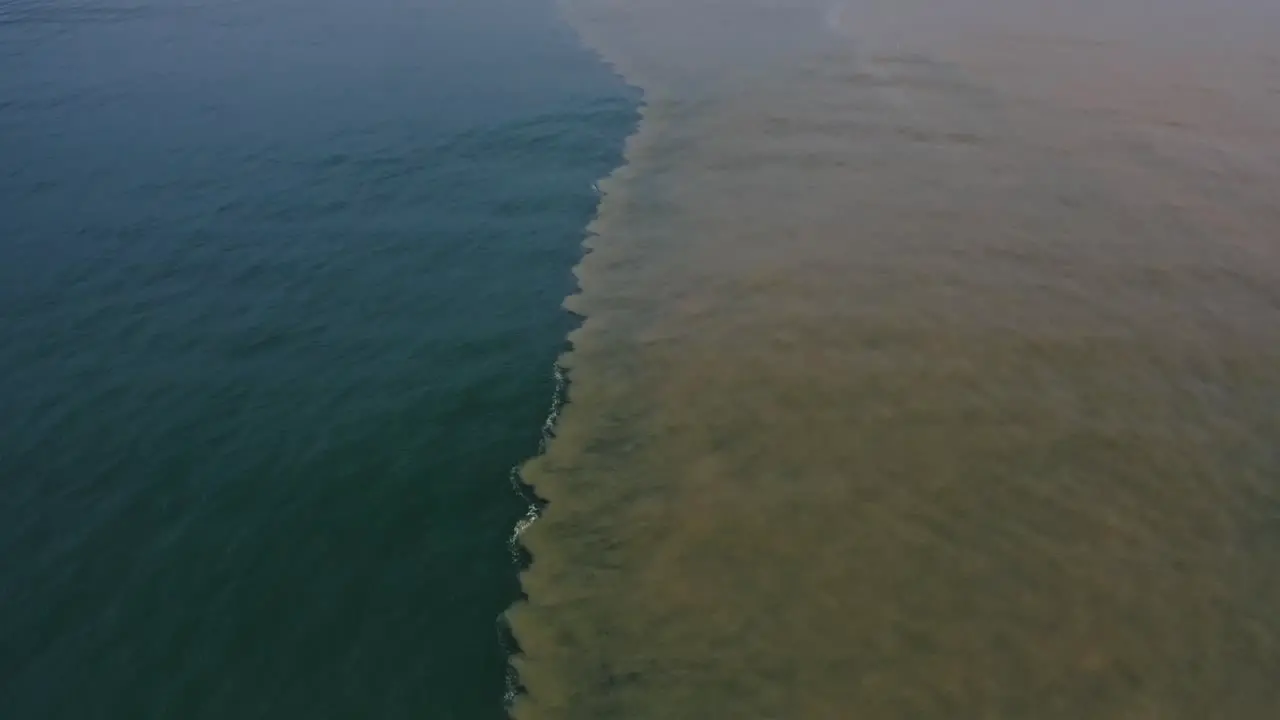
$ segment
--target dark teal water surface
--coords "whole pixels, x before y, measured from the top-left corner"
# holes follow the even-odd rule
[[[621,141],[633,126],[636,99],[578,40],[544,0],[0,0],[0,718],[503,718],[507,652],[495,619],[520,591],[507,540],[527,506],[509,483],[510,467],[536,451],[555,385],[551,368],[574,321],[560,309],[596,198],[591,184],[620,161]]]

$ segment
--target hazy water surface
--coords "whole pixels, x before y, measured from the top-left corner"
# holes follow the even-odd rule
[[[528,693],[514,710],[518,718],[1273,718],[1280,712],[1280,88],[1280,11],[1264,0],[1144,2],[641,0],[565,0],[566,12],[590,43],[646,92],[647,110],[624,167],[610,180],[571,307],[588,317],[567,357],[572,395],[549,451],[524,472],[550,506],[524,538],[535,559],[523,582],[530,599],[510,612],[523,652],[516,662]]]
[[[509,540],[529,505],[511,486],[511,468],[536,451],[555,387],[552,367],[574,322],[561,307],[598,195],[591,184],[619,163],[622,140],[634,127],[634,95],[590,53],[548,0],[0,0],[0,720],[233,720],[311,718],[490,720],[505,717],[509,651],[497,622],[519,592]]]

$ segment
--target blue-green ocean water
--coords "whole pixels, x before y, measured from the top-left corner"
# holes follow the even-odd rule
[[[586,49],[544,0],[0,0],[0,718],[503,718],[508,654],[496,619],[520,592],[508,538],[528,507],[510,484],[510,468],[535,452],[556,387],[552,367],[574,320],[561,309],[597,198],[592,183],[620,162],[621,142],[634,125],[637,98]]]

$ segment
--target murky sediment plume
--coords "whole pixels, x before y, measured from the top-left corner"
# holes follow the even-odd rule
[[[1264,719],[1280,714],[1280,6],[1266,0],[1056,1],[1044,0],[564,0],[565,13],[589,44],[646,94],[645,115],[622,167],[609,180],[569,308],[586,316],[566,358],[570,397],[548,450],[523,470],[548,507],[522,538],[534,561],[522,579],[529,599],[509,612],[522,652],[514,661],[526,692],[511,709],[518,720],[772,718]]]

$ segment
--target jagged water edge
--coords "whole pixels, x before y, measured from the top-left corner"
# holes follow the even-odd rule
[[[608,194],[609,181],[624,171],[630,164],[632,146],[645,123],[648,106],[643,88],[627,79],[619,66],[589,43],[578,27],[575,32],[583,48],[607,69],[634,98],[633,123],[622,143],[619,163],[606,175],[591,185],[596,201],[595,208],[583,231],[578,260],[571,270],[574,286],[566,296],[562,308],[577,320],[576,327],[567,334],[564,350],[553,366],[554,386],[550,408],[542,426],[537,450],[531,457],[511,467],[509,480],[514,490],[527,505],[526,513],[515,523],[507,543],[513,566],[519,574],[528,568],[534,559],[522,542],[523,535],[540,517],[548,502],[538,496],[535,488],[524,480],[521,471],[531,461],[546,454],[549,444],[555,437],[555,427],[563,410],[569,402],[570,372],[562,361],[573,352],[572,334],[589,320],[587,316],[569,309],[570,300],[583,294],[580,273],[583,263],[593,249],[589,241],[598,235],[592,229],[600,217],[600,211]],[[507,617],[510,610],[528,599],[521,580],[521,594],[496,620],[496,631],[508,657],[503,704],[509,712],[518,698],[526,692],[514,662],[523,652]],[[567,15],[560,0],[562,14]]]
[[[523,481],[520,473],[523,463],[512,466],[509,475],[509,480],[514,491],[528,505],[525,514],[515,523],[507,543],[513,567],[518,573],[528,565],[528,556],[521,543],[521,536],[538,518],[545,501],[538,497],[532,487]],[[504,707],[509,708],[523,691],[518,674],[510,659],[519,653],[519,647],[504,613],[497,618],[496,622],[499,641],[508,656],[503,701]],[[542,426],[537,450],[534,457],[544,454],[550,441],[554,436],[555,425],[566,399],[567,379],[565,368],[558,362],[553,365],[554,385],[551,404]]]

